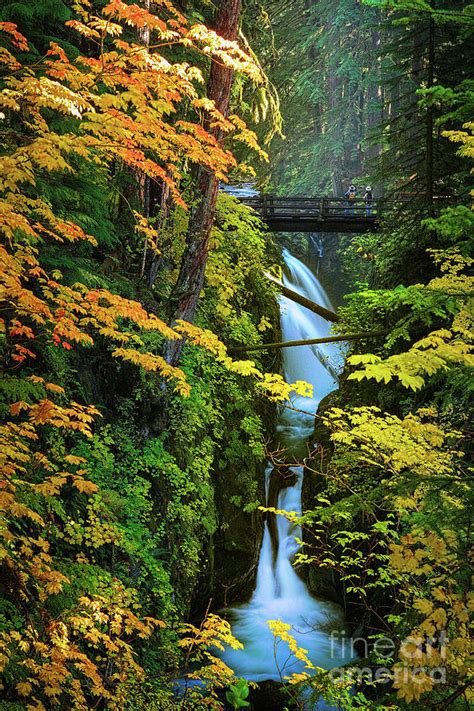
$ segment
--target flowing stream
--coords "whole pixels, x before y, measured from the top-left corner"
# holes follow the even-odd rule
[[[328,669],[349,661],[349,650],[340,646],[337,633],[331,637],[331,630],[341,631],[344,624],[342,612],[334,603],[313,598],[291,563],[299,547],[297,540],[302,534],[284,516],[276,515],[276,536],[272,535],[266,522],[260,553],[256,584],[252,597],[248,603],[230,609],[229,617],[234,635],[245,645],[243,650],[226,649],[222,658],[234,671],[236,675],[253,681],[280,680],[294,672],[305,671],[304,664],[291,655],[286,643],[274,644],[274,637],[268,626],[268,620],[279,620],[292,625],[291,633],[307,652],[309,659],[317,666]],[[291,400],[292,409],[282,408],[277,427],[280,441],[293,455],[304,455],[307,451],[307,439],[313,434],[314,415],[322,398],[337,387],[337,370],[342,361],[341,352],[335,343],[318,346],[299,346],[282,350],[285,379],[289,382],[304,380],[313,385],[313,398],[295,397]],[[280,297],[282,337],[284,341],[323,337],[329,333],[330,324],[319,316],[285,297]],[[329,298],[314,274],[299,260],[285,250],[284,257],[288,275],[283,279],[287,286],[327,308],[332,309]],[[277,508],[301,513],[302,499],[303,467],[294,467],[292,485],[279,489]],[[266,495],[268,500],[272,467],[269,463],[265,473]],[[330,708],[322,702],[318,702],[317,709]]]

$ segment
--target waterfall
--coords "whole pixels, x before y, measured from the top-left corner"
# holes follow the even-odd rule
[[[285,379],[289,382],[303,380],[313,385],[313,399],[300,396],[293,397],[291,403],[295,409],[303,410],[308,415],[285,409],[282,414],[277,429],[283,436],[286,445],[304,445],[307,437],[311,436],[314,426],[314,415],[322,398],[338,387],[334,373],[343,361],[337,344],[320,344],[317,348],[313,346],[301,346],[282,349]],[[323,338],[329,334],[330,323],[320,316],[284,296],[280,296],[280,308],[282,337],[284,341]],[[283,255],[290,275],[283,278],[286,286],[326,308],[333,311],[333,306],[319,281],[306,265],[285,250]]]
[[[275,649],[273,636],[266,621],[279,619],[292,625],[291,633],[305,650],[314,665],[328,669],[349,661],[351,652],[338,642],[343,625],[343,615],[339,607],[331,602],[315,599],[291,564],[299,546],[297,541],[302,532],[281,515],[276,515],[277,546],[275,550],[269,528],[266,522],[260,552],[255,590],[249,602],[230,609],[229,614],[234,635],[245,645],[243,650],[226,650],[222,655],[225,662],[234,670],[235,674],[254,681],[277,680],[294,672],[304,672],[304,664],[291,656],[286,643],[279,643]],[[322,398],[337,387],[336,372],[342,362],[341,352],[336,344],[326,344],[316,351],[310,345],[282,349],[285,380],[289,382],[304,380],[313,385],[313,398],[294,396],[291,400],[291,409],[283,408],[278,420],[277,429],[282,444],[294,454],[306,450],[306,440],[313,433],[314,415]],[[324,337],[329,334],[330,324],[318,315],[282,296],[280,300],[281,328],[284,341]],[[288,273],[284,280],[285,284],[293,290],[327,308],[332,309],[329,298],[318,280],[304,264],[285,250],[284,258]],[[294,467],[294,484],[279,489],[277,508],[301,514],[303,475],[303,467]],[[269,481],[273,465],[268,465],[265,474],[265,490],[268,502]],[[319,701],[317,709],[331,708]],[[337,633],[331,636],[332,629]]]

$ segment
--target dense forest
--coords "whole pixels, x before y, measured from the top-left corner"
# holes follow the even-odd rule
[[[474,6],[461,0],[3,0],[0,4],[0,353],[0,464],[0,710],[78,709],[183,710],[469,709],[474,702],[471,635],[473,502],[470,470],[472,267],[473,52]],[[266,207],[291,198],[299,211],[285,232],[272,229]],[[300,228],[305,209],[318,214],[311,230]]]

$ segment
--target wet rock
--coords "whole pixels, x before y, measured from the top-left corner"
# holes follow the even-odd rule
[[[287,694],[285,693],[283,685],[278,682],[267,680],[259,683],[258,688],[251,689],[248,700],[251,704],[250,711],[283,711],[284,708],[292,711],[298,707],[292,705]]]
[[[311,593],[317,597],[341,604],[341,592],[340,585],[333,571],[325,569],[318,568],[311,566],[308,570],[306,581],[308,587]]]

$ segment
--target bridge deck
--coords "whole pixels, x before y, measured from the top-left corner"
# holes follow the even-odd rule
[[[245,204],[253,208],[256,212],[272,231],[295,232],[338,232],[359,233],[377,230],[379,221],[382,211],[382,200],[373,200],[369,206],[359,199],[352,203],[343,198],[330,198],[278,197],[265,195],[256,197],[247,197],[240,200]]]

